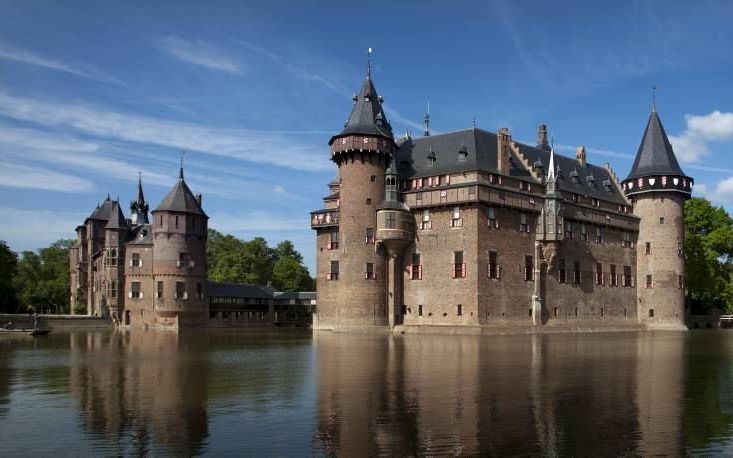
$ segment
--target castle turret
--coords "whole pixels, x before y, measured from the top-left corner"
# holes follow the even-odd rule
[[[125,301],[121,298],[124,281],[125,243],[128,237],[129,227],[120,207],[119,202],[115,200],[110,202],[111,207],[108,221],[104,228],[105,234],[105,251],[103,255],[103,263],[105,271],[103,289],[103,300],[99,312],[99,316],[120,317],[122,311],[120,305]]]
[[[378,207],[377,216],[377,243],[385,246],[388,256],[387,273],[386,271],[388,320],[390,327],[402,323],[403,272],[402,271],[403,259],[402,254],[404,250],[414,240],[415,225],[414,218],[405,204],[401,202],[400,192],[401,182],[397,168],[395,153],[390,156],[389,166],[385,173],[385,198],[382,204]]]
[[[172,326],[197,326],[204,325],[208,317],[208,311],[204,299],[204,288],[207,271],[206,260],[207,218],[197,199],[186,184],[182,166],[178,180],[153,213],[153,232],[154,242],[153,255],[154,297],[156,318],[160,324]]]
[[[634,212],[640,219],[637,249],[636,278],[638,317],[640,322],[653,326],[680,326],[684,324],[684,205],[691,193],[693,179],[685,175],[678,163],[655,108],[650,116],[630,174],[622,183],[625,194],[632,200]]]
[[[385,191],[383,180],[389,160],[396,148],[392,132],[382,106],[382,98],[377,94],[369,70],[361,89],[354,97],[354,106],[343,130],[329,141],[332,159],[338,167],[341,182],[339,189],[338,225],[336,237],[338,249],[330,249],[319,259],[318,288],[318,322],[315,326],[325,328],[356,326],[385,326],[388,322],[386,306],[385,273],[386,254],[384,248],[375,247],[377,222],[377,206],[384,201]]]
[[[145,199],[142,187],[141,179],[141,175],[139,175],[138,179],[136,200],[132,201],[130,206],[131,212],[131,221],[133,225],[150,224],[148,217],[149,206]]]

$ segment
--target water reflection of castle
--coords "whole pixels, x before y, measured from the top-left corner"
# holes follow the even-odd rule
[[[207,381],[208,365],[206,359],[188,356],[176,333],[86,333],[71,335],[71,348],[70,387],[80,406],[80,413],[83,426],[92,436],[111,447],[108,454],[119,455],[165,454],[178,456],[199,454],[208,435],[207,400]]]
[[[431,337],[412,340],[408,346],[402,339],[386,339],[368,336],[348,339],[318,334],[317,338],[318,386],[318,423],[314,442],[318,452],[347,456],[360,455],[433,455],[466,454],[513,455],[540,454],[582,456],[600,452],[604,455],[647,455],[682,450],[682,405],[684,336],[649,337],[622,340],[614,336],[600,337],[591,345],[583,338],[550,336],[479,338],[469,336]]]

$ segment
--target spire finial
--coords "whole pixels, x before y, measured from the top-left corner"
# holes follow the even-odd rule
[[[549,169],[547,178],[547,182],[555,179],[555,174],[554,153],[554,137],[552,137],[551,142],[550,156],[549,165]]]
[[[656,85],[652,87],[652,111],[655,112],[656,112],[656,95],[657,87]]]
[[[184,179],[184,162],[185,150],[182,150],[181,153],[180,158],[180,162],[179,179]]]
[[[476,119],[474,116],[472,120],[472,125],[473,129],[476,129]]]
[[[372,48],[370,47],[368,48],[367,57],[367,77],[370,78],[371,76],[371,58]]]
[[[427,109],[426,113],[424,117],[424,124],[425,128],[424,132],[424,136],[430,136],[430,106],[429,99],[427,99]]]

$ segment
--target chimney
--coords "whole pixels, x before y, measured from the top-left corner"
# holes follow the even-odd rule
[[[581,166],[584,167],[586,166],[586,152],[585,147],[582,145],[576,149],[576,158]]]
[[[511,137],[508,128],[501,128],[498,132],[497,137],[498,141],[497,156],[498,160],[497,169],[501,174],[508,175],[510,166],[510,147]]]
[[[548,142],[547,131],[547,126],[544,124],[540,124],[538,128],[537,147],[541,149],[548,150],[551,148]]]

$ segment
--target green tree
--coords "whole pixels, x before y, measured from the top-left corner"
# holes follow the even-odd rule
[[[280,291],[311,291],[313,287],[313,281],[306,267],[294,257],[283,257],[276,262],[273,270],[272,281],[273,287]]]
[[[13,280],[17,273],[17,267],[18,263],[17,254],[9,248],[5,241],[0,240],[0,311],[8,313],[16,312],[17,306],[17,296]]]
[[[685,203],[685,263],[687,279],[687,291],[690,299],[705,309],[714,308],[733,313],[733,220],[722,207],[715,207],[705,198],[692,198]]]
[[[55,242],[48,247],[40,249],[38,253],[30,251],[23,252],[18,264],[17,273],[14,282],[20,301],[21,311],[30,308],[34,310],[57,313],[66,313],[69,309],[69,290],[70,286],[69,269],[69,249],[73,244],[73,240],[62,240]]]

